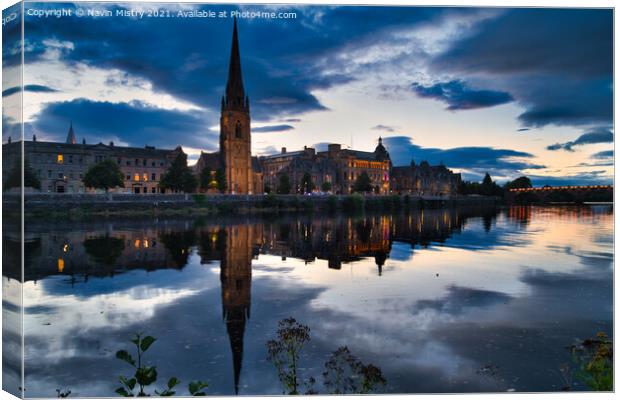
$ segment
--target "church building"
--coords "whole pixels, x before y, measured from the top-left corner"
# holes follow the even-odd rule
[[[194,167],[194,171],[198,174],[206,167],[208,167],[214,179],[218,170],[223,170],[226,181],[226,187],[225,192],[231,194],[263,194],[263,188],[262,174],[257,158],[251,155],[250,101],[244,90],[238,39],[237,24],[236,18],[234,22],[228,77],[225,93],[221,101],[220,134],[220,151],[212,153],[202,153],[198,161]]]

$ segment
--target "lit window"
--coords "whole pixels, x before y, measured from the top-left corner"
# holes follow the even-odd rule
[[[134,176],[134,181],[138,182],[139,180],[140,182],[140,177],[139,173],[135,173]]]
[[[62,258],[58,258],[57,267],[58,265],[58,272],[62,273],[64,269],[64,260]]]
[[[148,175],[147,173],[143,173],[143,179],[144,181],[148,181]]]
[[[63,156],[62,154],[58,154],[57,157],[57,163],[62,164],[63,162]]]

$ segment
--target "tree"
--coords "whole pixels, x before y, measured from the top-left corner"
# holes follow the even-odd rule
[[[332,186],[331,182],[327,181],[324,181],[321,186],[321,190],[324,192],[328,192],[331,191],[332,187]]]
[[[513,189],[532,188],[532,184],[531,180],[527,177],[526,176],[522,176],[510,182],[508,182],[505,186],[506,190]]]
[[[315,186],[315,185],[312,181],[311,175],[307,172],[306,171],[302,177],[300,185],[300,189],[302,193],[310,193],[314,190]]]
[[[207,190],[212,187],[212,181],[213,183],[212,175],[212,171],[210,167],[206,166],[201,170],[200,175],[200,187],[203,189]]]
[[[368,172],[362,172],[357,178],[354,184],[353,190],[356,192],[368,192],[372,191],[371,179],[367,173]]]
[[[493,181],[490,175],[486,173],[480,186],[480,194],[487,196],[496,196],[501,195],[502,191],[500,187]]]
[[[7,178],[4,185],[5,190],[15,187],[21,187],[21,159],[17,158],[15,161],[14,166]],[[37,189],[41,189],[41,184],[39,179],[32,169],[32,168],[27,158],[24,158],[24,187],[31,187]]]
[[[187,155],[181,151],[173,161],[168,169],[160,181],[159,186],[163,189],[169,189],[174,191],[191,192],[195,191],[198,183],[196,178],[187,164]]]
[[[219,168],[216,172],[215,179],[216,183],[216,187],[219,191],[223,193],[227,188],[227,184],[226,179],[225,172],[223,168]]]
[[[111,188],[123,186],[123,174],[116,163],[109,159],[105,159],[99,163],[89,168],[83,179],[85,186],[97,189],[103,189],[107,192]]]
[[[291,189],[291,186],[290,181],[288,175],[284,174],[282,175],[281,175],[279,179],[279,183],[277,189],[277,193],[280,194],[289,194]]]

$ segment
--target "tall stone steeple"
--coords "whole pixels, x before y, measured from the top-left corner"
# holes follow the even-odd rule
[[[234,22],[227,84],[225,94],[222,98],[222,106],[220,122],[220,151],[221,161],[225,174],[228,193],[241,194],[251,194],[253,185],[253,174],[251,154],[250,110],[249,99],[245,93],[242,76],[238,35],[236,18]]]
[[[240,55],[238,39],[237,22],[236,17],[234,21],[232,42],[229,66],[229,70],[225,96],[223,100],[224,108],[230,110],[236,110],[249,111],[249,100],[245,95],[242,74]]]
[[[76,136],[75,135],[72,124],[72,122],[71,120],[70,126],[66,140],[66,143],[69,144],[76,144],[77,142]]]

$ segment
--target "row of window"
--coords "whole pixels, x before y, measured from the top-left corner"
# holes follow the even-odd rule
[[[165,160],[149,160],[145,158],[137,158],[133,159],[125,159],[124,165],[129,166],[146,166],[150,164],[151,167],[163,167],[166,165]],[[80,164],[84,163],[84,156],[81,155],[65,154],[60,153],[56,155],[56,164],[71,164],[75,163]],[[96,164],[108,158],[108,156],[100,155],[95,155],[94,158]],[[41,162],[42,155],[38,154],[33,155],[34,162]],[[117,165],[122,165],[124,160],[120,157],[116,157]],[[53,159],[51,153],[47,157],[47,162],[52,162]]]
[[[141,180],[145,182],[149,181],[149,174],[145,172],[146,173],[139,174],[141,173],[134,173],[133,176],[133,181],[137,182],[141,181]],[[151,173],[150,178],[151,181],[156,181],[157,177],[155,173]],[[126,174],[126,180],[129,181],[131,180],[131,176],[130,174]],[[163,174],[160,174],[160,181],[163,177]]]

